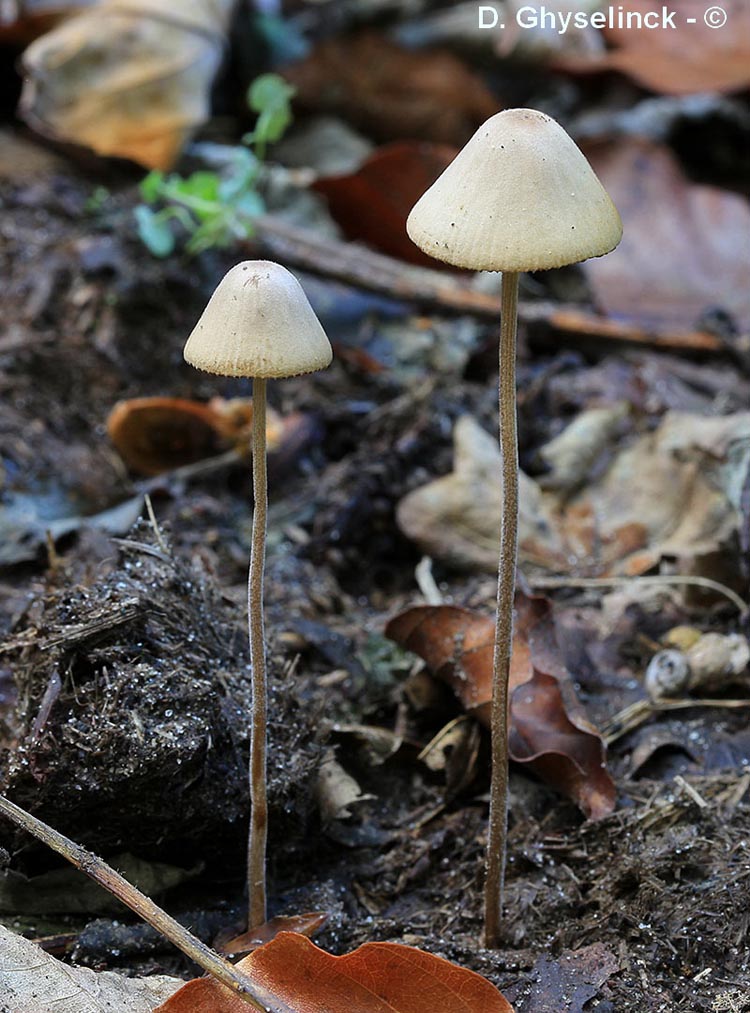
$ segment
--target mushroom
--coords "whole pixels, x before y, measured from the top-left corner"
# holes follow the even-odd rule
[[[327,337],[297,279],[281,265],[266,261],[247,261],[234,266],[220,282],[184,347],[185,361],[206,372],[225,376],[253,378],[252,463],[254,501],[251,552],[248,582],[248,618],[252,681],[252,704],[249,775],[251,808],[248,852],[249,930],[266,922],[266,859],[267,820],[266,757],[267,695],[263,611],[263,584],[267,515],[266,412],[266,379],[288,377],[324,369],[332,361],[332,351]]]
[[[508,744],[507,713],[517,541],[518,487],[518,457],[515,403],[515,358],[519,272],[556,268],[606,254],[616,247],[623,233],[619,214],[582,153],[558,123],[538,110],[510,109],[494,115],[481,127],[412,210],[407,221],[407,234],[423,251],[444,262],[474,270],[502,271],[500,356],[499,423],[503,482],[491,728],[492,740],[492,768],[485,896],[485,942],[492,947],[499,943],[504,882],[507,815]]]

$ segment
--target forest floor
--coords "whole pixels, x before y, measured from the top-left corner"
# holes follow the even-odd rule
[[[371,939],[409,942],[477,970],[497,984],[522,1013],[571,1010],[649,1013],[750,1009],[747,937],[750,920],[750,735],[744,710],[702,706],[651,715],[640,727],[611,738],[607,762],[618,791],[615,811],[599,820],[585,820],[574,805],[517,764],[512,771],[505,940],[496,953],[480,946],[488,778],[486,731],[470,739],[469,756],[430,771],[419,752],[461,709],[450,691],[422,678],[419,662],[383,636],[387,619],[423,599],[414,577],[421,554],[397,526],[396,507],[405,494],[451,468],[453,421],[467,413],[494,432],[494,328],[484,320],[429,320],[394,300],[371,297],[320,278],[305,278],[317,300],[354,302],[350,318],[329,320],[337,356],[325,374],[271,384],[270,399],[285,425],[272,456],[267,608],[271,702],[270,900],[273,914],[322,909],[331,916],[316,941],[338,953]],[[241,919],[245,833],[248,676],[244,600],[252,503],[248,459],[223,457],[221,445],[200,451],[212,463],[145,479],[130,474],[106,436],[106,421],[116,401],[151,396],[198,399],[248,397],[248,384],[199,374],[184,364],[181,348],[219,277],[238,257],[232,252],[157,261],[143,251],[132,225],[133,186],[116,187],[103,207],[91,201],[91,182],[44,153],[32,179],[4,169],[0,273],[4,279],[3,316],[12,322],[0,344],[1,689],[8,795],[52,825],[110,859],[130,852],[153,870],[154,891],[173,914],[185,913],[206,939]],[[523,331],[519,366],[521,461],[533,472],[535,450],[557,432],[555,417],[661,376],[641,417],[647,429],[666,407],[713,405],[720,389],[741,408],[748,380],[729,358],[698,369],[691,359],[602,345],[599,352],[532,347]],[[600,727],[645,695],[642,672],[665,631],[686,622],[728,633],[739,630],[735,607],[719,598],[690,601],[679,591],[624,603],[607,637],[597,635],[604,590],[554,591],[555,619],[565,660],[590,719]],[[101,900],[89,907],[76,879],[39,879],[60,865],[40,847],[2,825],[0,835],[15,871],[35,880],[20,910],[3,894],[3,922],[94,968],[187,972],[167,947]],[[443,599],[491,615],[495,591],[491,573],[462,573],[435,561],[433,573]],[[469,328],[469,353],[457,369],[419,344],[426,330],[438,341]],[[377,370],[363,350],[380,318],[393,326],[382,340],[412,345]],[[321,788],[317,772],[335,753],[334,791]],[[158,527],[143,512],[143,492],[150,493]]]

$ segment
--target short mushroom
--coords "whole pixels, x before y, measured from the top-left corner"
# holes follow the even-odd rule
[[[266,922],[266,841],[267,837],[266,756],[267,695],[263,611],[263,582],[267,518],[266,379],[289,377],[322,369],[331,364],[332,350],[325,333],[296,278],[282,266],[268,261],[247,261],[234,266],[222,279],[185,345],[184,356],[187,362],[199,369],[218,375],[253,378],[252,461],[254,502],[251,555],[248,582],[248,617],[252,680],[252,714],[250,744],[250,794],[251,808],[248,855],[249,930]]]
[[[488,947],[499,944],[506,847],[508,756],[508,681],[512,642],[512,624],[517,546],[518,464],[515,400],[515,358],[519,272],[551,269],[607,254],[619,244],[623,229],[617,210],[580,150],[559,124],[543,113],[529,109],[511,109],[494,115],[479,129],[444,172],[415,205],[407,221],[407,231],[414,244],[437,259],[463,268],[502,272],[499,415],[503,479],[499,572],[493,676],[492,735],[492,772],[485,895],[485,940]]]

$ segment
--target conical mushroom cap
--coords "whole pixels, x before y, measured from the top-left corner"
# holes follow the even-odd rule
[[[554,268],[607,254],[620,242],[623,228],[618,212],[581,151],[558,123],[535,109],[510,109],[492,116],[475,134],[411,211],[406,230],[414,243],[431,256],[454,265],[475,270],[519,272]]]
[[[332,361],[332,350],[328,339],[301,286],[295,277],[281,265],[267,261],[247,261],[238,264],[227,273],[219,284],[185,345],[184,356],[187,362],[199,369],[218,375],[266,378],[288,377],[325,368]]]

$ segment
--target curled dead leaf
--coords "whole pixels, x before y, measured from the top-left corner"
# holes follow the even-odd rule
[[[234,956],[250,953],[273,940],[282,932],[292,932],[311,938],[323,928],[329,919],[329,914],[325,912],[310,912],[302,914],[289,916],[278,916],[253,929],[227,939],[220,937],[214,941],[214,947],[221,953]]]
[[[510,677],[510,757],[517,762],[528,763],[539,776],[575,801],[586,815],[596,820],[612,811],[615,803],[615,786],[605,766],[605,749],[601,736],[585,716],[557,646],[551,607],[547,599],[517,592],[513,650]],[[455,606],[421,606],[406,610],[388,623],[385,634],[423,658],[436,677],[450,685],[468,712],[489,728],[492,693],[492,662],[494,642],[494,622],[489,618]]]
[[[256,950],[236,965],[253,981],[278,998],[278,1013],[435,1013],[440,1010],[455,1013],[513,1013],[513,1009],[494,985],[478,974],[412,947],[389,943],[368,943],[343,956],[331,956],[301,935],[283,932],[272,941]],[[155,1013],[246,1013],[248,1004],[212,979],[197,979],[188,983],[158,1009]]]
[[[252,401],[247,399],[224,400],[217,397],[207,404],[184,399],[167,397],[146,397],[117,402],[107,419],[107,430],[111,441],[130,470],[145,475],[154,475],[213,456],[233,446],[244,452],[248,452],[252,419]],[[267,438],[269,451],[274,451],[280,444],[284,431],[284,425],[278,414],[269,409],[267,415]]]
[[[103,0],[97,6],[67,20],[30,45],[23,57],[25,80],[20,109],[27,121],[42,133],[89,147],[99,154],[128,158],[150,168],[169,169],[193,130],[208,118],[210,87],[222,59],[228,22],[235,0],[171,0],[168,18],[161,0]]]
[[[454,471],[407,494],[397,505],[397,521],[404,534],[415,542],[426,555],[449,562],[456,566],[495,572],[499,547],[501,499],[501,458],[497,440],[483,429],[473,417],[467,415],[458,419],[454,429]],[[559,540],[537,484],[520,472],[519,557],[535,560],[541,556],[552,569],[563,568],[565,559],[562,544]]]

